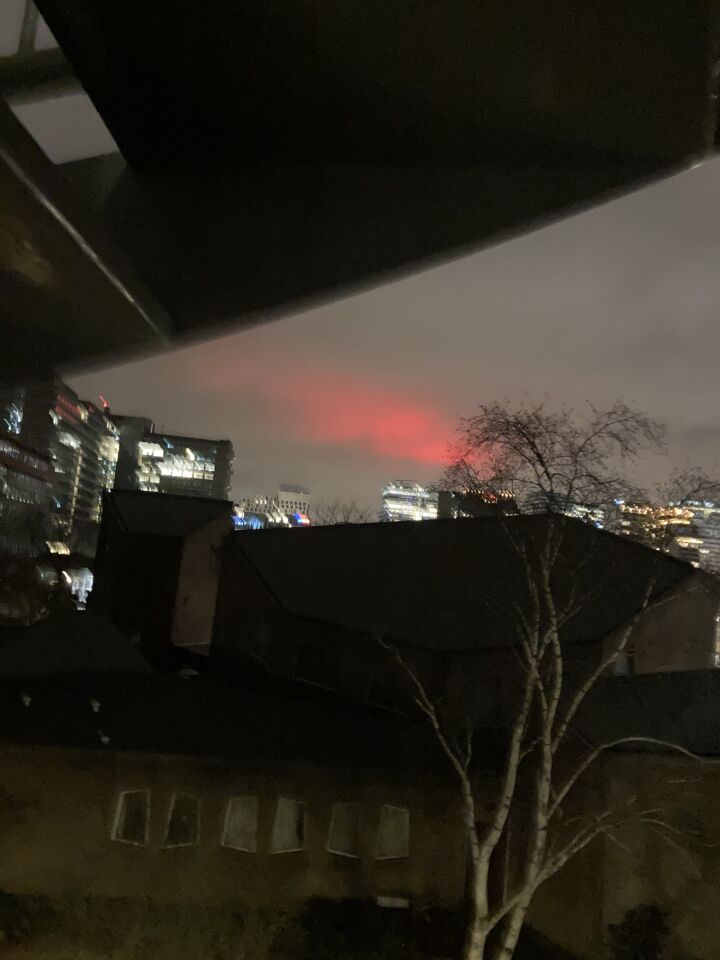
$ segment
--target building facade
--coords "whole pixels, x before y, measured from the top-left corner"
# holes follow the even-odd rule
[[[51,513],[58,538],[91,538],[100,520],[103,491],[113,488],[119,447],[117,430],[104,409],[88,401],[81,401],[76,393],[58,378],[25,384],[14,399],[8,392],[3,397],[4,410],[12,407],[15,412],[12,418],[4,418],[6,423],[12,421],[14,434],[28,447],[52,462],[52,494]]]
[[[120,446],[116,483],[119,489],[227,500],[230,491],[234,453],[231,441],[182,436],[157,432],[152,421],[146,418],[113,416],[113,421],[118,429]]]
[[[280,484],[276,492],[245,496],[235,504],[238,527],[250,527],[256,529],[280,526],[306,526],[310,524],[309,518],[312,507],[312,493],[304,487],[296,484]]]
[[[438,519],[438,493],[414,482],[408,481],[390,481],[384,486],[382,494],[382,506],[381,519],[387,521],[421,520]]]
[[[46,540],[51,535],[50,514],[52,495],[52,463],[48,457],[40,455],[10,436],[0,437],[0,552],[11,555],[32,556],[42,551]]]
[[[206,648],[211,641],[220,569],[216,559],[223,541],[232,531],[231,503],[207,498],[169,496],[117,489],[106,496],[103,521],[96,554],[94,587],[89,603],[94,610],[107,614],[125,635],[134,637],[143,649],[152,657],[172,646]]]
[[[697,565],[702,569],[714,574],[720,573],[720,504],[713,501],[701,500],[690,500],[682,504],[684,510],[690,514],[692,528],[687,536],[694,541],[693,545],[697,550]]]
[[[287,515],[281,511],[276,501],[259,497],[254,499],[248,498],[234,505],[232,518],[235,529],[242,530],[250,530],[267,529],[277,527],[290,527],[290,521]]]

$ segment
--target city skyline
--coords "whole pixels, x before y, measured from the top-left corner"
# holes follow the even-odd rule
[[[105,395],[115,411],[140,416],[151,410],[156,422],[179,434],[228,437],[236,449],[233,496],[288,480],[309,486],[317,499],[340,496],[376,508],[384,482],[394,477],[426,484],[438,478],[459,417],[473,413],[478,403],[508,396],[550,397],[577,407],[587,400],[602,405],[620,396],[668,423],[673,462],[703,462],[713,469],[720,460],[720,430],[713,421],[720,398],[720,385],[715,368],[720,339],[715,316],[720,288],[716,267],[720,246],[720,201],[714,188],[720,162],[712,161],[639,192],[495,247],[273,323],[166,354],[66,377],[85,396]],[[649,460],[642,481],[661,479],[668,465]]]

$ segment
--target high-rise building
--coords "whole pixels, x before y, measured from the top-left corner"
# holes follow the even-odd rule
[[[112,415],[119,433],[120,448],[115,487],[119,489],[202,497],[224,500],[229,498],[234,454],[230,440],[217,440],[182,436],[155,431],[154,425],[150,419]]]
[[[11,390],[0,396],[0,433],[9,436],[19,436],[20,434],[23,414],[24,392],[22,388],[15,390]]]
[[[383,489],[381,518],[386,521],[422,520],[437,519],[438,515],[438,493],[412,481],[389,481]]]
[[[46,540],[53,534],[50,520],[52,467],[50,459],[37,453],[10,436],[0,436],[0,553],[24,556],[33,556],[43,551]]]
[[[52,495],[51,510],[57,534],[62,537],[91,535],[100,518],[103,490],[112,489],[118,455],[118,432],[105,411],[89,401],[81,401],[76,393],[54,375],[46,380],[24,384],[21,390],[4,390],[0,399],[3,409],[16,411],[10,418],[4,417],[1,426],[6,436],[16,435],[24,445],[52,462]]]

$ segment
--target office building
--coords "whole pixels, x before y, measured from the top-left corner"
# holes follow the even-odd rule
[[[692,539],[694,547],[697,551],[697,564],[703,569],[715,574],[720,573],[720,504],[705,500],[687,500],[680,508],[689,518],[689,529],[686,534],[686,539]],[[675,540],[681,540],[679,535]]]
[[[599,528],[604,528],[608,520],[609,510],[604,504],[591,504],[578,502],[563,494],[539,491],[526,495],[522,500],[522,512],[530,514],[557,513],[587,522]]]
[[[0,434],[11,436],[19,436],[22,422],[24,395],[22,388],[18,388],[17,392],[11,391],[0,397]]]
[[[283,527],[290,527],[290,521],[287,514],[283,513],[275,501],[259,497],[253,500],[250,498],[234,504],[232,518],[234,528],[238,530],[253,530]]]
[[[277,501],[280,508],[283,512],[289,515],[299,514],[303,516],[308,517],[311,511],[312,501],[310,491],[300,485],[285,483],[279,486],[277,497]]]
[[[438,518],[438,493],[411,481],[392,481],[387,483],[383,489],[381,519],[385,521],[425,520]]]
[[[312,493],[301,485],[284,483],[274,491],[266,494],[250,495],[240,499],[236,505],[236,516],[238,510],[249,516],[258,515],[262,520],[260,527],[281,525],[304,526],[311,524],[309,519],[312,507]]]
[[[5,413],[1,426],[7,437],[16,436],[25,447],[52,462],[51,484],[52,490],[51,513],[57,535],[61,538],[73,536],[82,540],[92,536],[101,516],[102,492],[113,487],[118,454],[118,432],[104,409],[88,401],[81,401],[76,393],[55,376],[46,380],[27,383],[18,391],[3,390],[0,402]]]
[[[51,533],[50,512],[52,493],[52,464],[49,458],[37,453],[10,436],[0,437],[0,554],[20,556],[35,556],[43,550],[46,540]]]
[[[519,513],[518,508],[514,498],[509,491],[486,488],[476,490],[456,491],[442,490],[438,492],[438,508],[437,515],[438,519],[455,519],[485,517]]]
[[[116,480],[117,489],[210,498],[224,500],[229,499],[234,453],[231,441],[190,437],[157,432],[152,421],[146,418],[113,415],[113,420],[118,430],[120,447]]]

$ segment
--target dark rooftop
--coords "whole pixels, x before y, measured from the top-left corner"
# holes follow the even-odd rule
[[[281,693],[265,690],[240,689],[198,677],[191,679],[153,676],[135,677],[105,675],[72,680],[59,678],[0,681],[0,738],[3,742],[107,750],[116,750],[273,762],[304,763],[351,768],[379,768],[389,771],[419,771],[443,761],[425,724],[369,707],[309,698],[300,690]]]
[[[146,661],[105,615],[89,612],[69,611],[54,615],[29,627],[0,629],[0,679],[75,676],[99,674],[122,674],[145,675],[152,672]]]
[[[295,530],[266,530],[234,535],[232,547],[248,559],[289,614],[337,624],[361,632],[382,632],[395,639],[441,650],[502,646],[514,641],[512,602],[526,598],[526,580],[506,530],[530,542],[546,533],[548,516],[537,515],[318,527]],[[648,549],[631,540],[604,532],[580,521],[555,517],[564,527],[562,548],[553,574],[554,590],[558,603],[566,595],[572,571],[577,579],[577,597],[587,596],[578,614],[565,626],[564,640],[589,641],[601,638],[632,615],[641,604],[648,583],[656,576],[653,599],[687,578],[698,575],[690,565]]]
[[[115,490],[104,496],[104,510],[110,509],[114,511],[124,529],[129,533],[177,537],[184,537],[208,523],[223,515],[230,517],[233,503],[224,500],[169,494],[159,494],[136,491]]]

